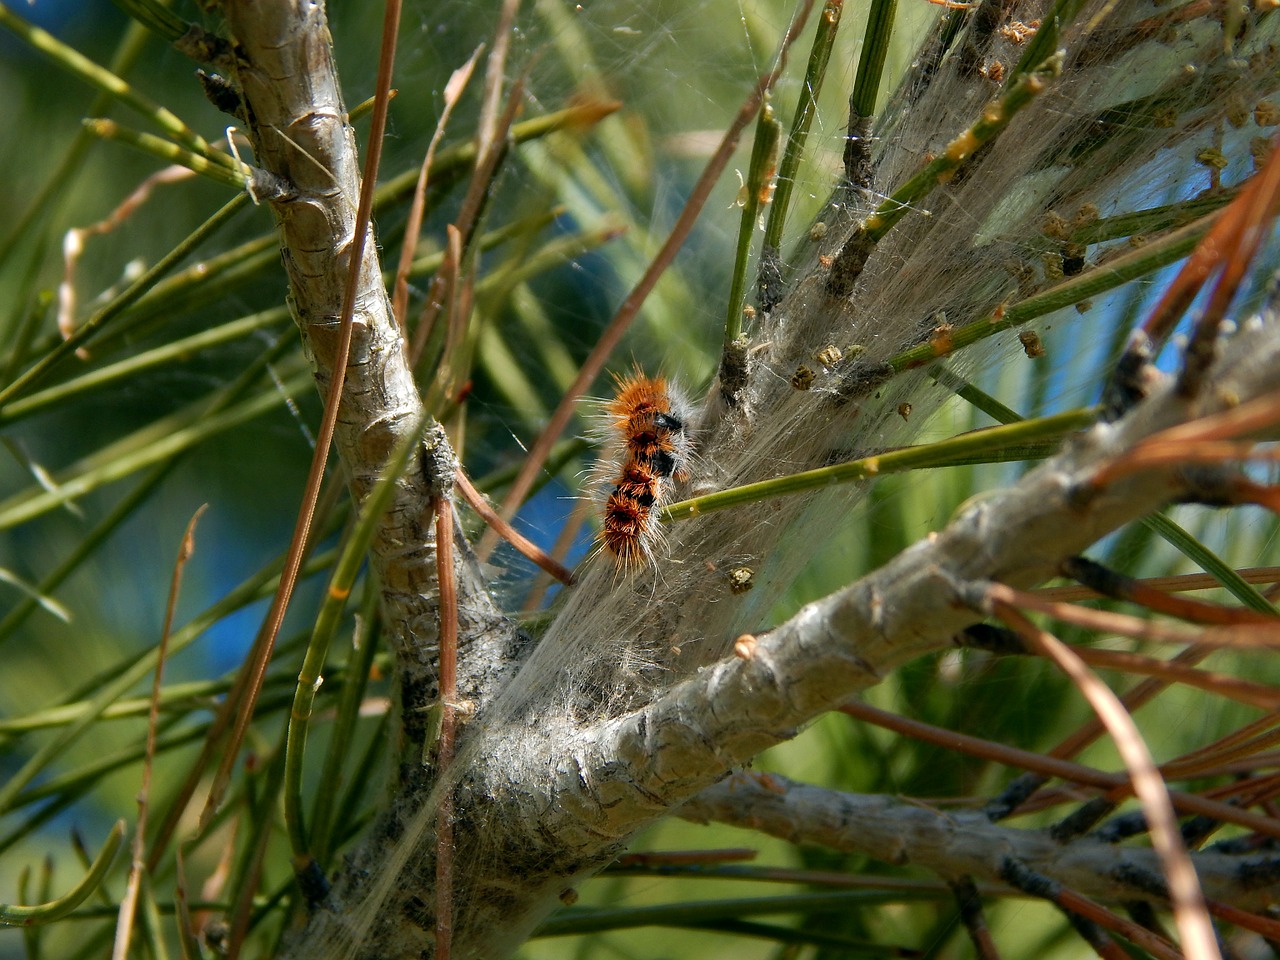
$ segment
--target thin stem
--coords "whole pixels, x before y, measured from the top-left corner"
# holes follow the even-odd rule
[[[145,867],[146,830],[150,799],[153,764],[156,755],[160,700],[164,670],[177,602],[186,565],[194,551],[194,533],[199,519],[209,505],[205,504],[198,508],[188,523],[173,568],[164,622],[158,647],[150,699],[140,787],[137,800],[139,810],[126,892],[121,901],[112,960],[123,960],[127,957],[139,898],[142,894],[146,872]]]
[[[207,159],[230,168],[235,164],[233,158],[216,150],[171,111],[137,91],[123,79],[97,64],[40,28],[15,15],[4,3],[0,2],[0,26],[7,28],[29,45],[47,57],[60,67],[79,79],[105,92],[149,119],[163,132]]]
[[[115,298],[96,312],[70,335],[47,353],[36,363],[0,392],[0,408],[45,375],[56,365],[79,348],[102,327],[136,301],[162,277],[225,224],[244,206],[248,198],[242,193],[227,203]]]
[[[858,67],[850,100],[850,111],[860,119],[871,118],[875,113],[885,63],[893,34],[896,12],[896,0],[873,0],[870,6],[862,50],[858,62]]]
[[[776,178],[776,186],[765,231],[764,244],[765,255],[781,249],[783,232],[797,173],[812,122],[817,110],[817,100],[821,90],[843,10],[843,0],[827,0],[820,15],[804,78]]]
[[[156,135],[135,130],[107,118],[88,118],[83,121],[85,128],[96,137],[121,143],[154,157],[164,163],[182,166],[226,186],[241,190],[254,181],[247,164],[237,163],[234,158],[228,157],[231,165],[198,152],[186,149]]]
[[[1086,408],[1040,419],[978,430],[936,443],[904,448],[843,463],[724,490],[672,504],[662,511],[661,521],[670,522],[779,496],[794,494],[842,483],[853,482],[908,470],[976,462],[969,458],[976,456],[989,458],[1001,449],[1057,438],[1091,424],[1096,420],[1096,410]]]
[[[437,575],[439,590],[439,673],[441,720],[437,754],[438,775],[442,780],[453,762],[456,725],[458,628],[457,589],[453,555],[454,513],[451,501],[443,496],[435,499]],[[448,960],[452,945],[454,892],[453,790],[446,788],[440,798],[437,816],[436,859],[436,916],[435,920],[436,956]]]
[[[752,243],[761,206],[769,201],[777,159],[777,149],[782,127],[776,119],[770,102],[766,96],[759,114],[748,173],[740,199],[741,215],[723,338],[723,350],[728,354],[742,335],[745,281]]]
[[[343,675],[342,687],[332,729],[329,746],[319,781],[323,788],[316,791],[312,810],[310,839],[311,851],[322,871],[327,868],[333,845],[334,812],[342,780],[342,769],[349,755],[362,700],[377,649],[377,627],[380,598],[374,578],[366,578],[365,595],[357,617],[359,647],[348,659]]]
[[[85,877],[67,894],[55,900],[31,906],[0,903],[0,923],[26,926],[47,923],[67,915],[99,888],[123,839],[125,824],[123,820],[118,820],[110,832],[106,841]]]
[[[363,565],[369,547],[400,480],[420,446],[421,429],[406,432],[397,445],[379,478],[362,505],[357,519],[340,551],[300,669],[291,712],[286,747],[284,798],[285,820],[295,860],[295,869],[300,869],[314,857],[304,822],[302,791],[302,776],[306,743],[315,695],[320,686],[322,670],[343,615],[353,585]]]
[[[459,492],[470,507],[490,526],[498,530],[504,539],[523,555],[561,583],[567,585],[572,584],[574,580],[572,573],[521,534],[490,507],[484,498],[471,483],[460,467],[455,474],[454,480]]]

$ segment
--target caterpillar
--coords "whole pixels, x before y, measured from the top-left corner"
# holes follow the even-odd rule
[[[637,369],[630,376],[615,376],[617,395],[605,407],[610,422],[612,455],[604,461],[611,465],[601,475],[614,485],[605,502],[602,526],[597,539],[603,551],[611,556],[620,572],[630,571],[652,558],[654,542],[661,536],[654,513],[669,499],[675,484],[686,482],[690,477],[691,444],[689,436],[690,412],[688,402],[661,377],[650,378]]]

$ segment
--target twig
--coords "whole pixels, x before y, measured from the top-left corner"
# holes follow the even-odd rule
[[[675,815],[697,824],[711,820],[807,846],[815,845],[895,864],[906,862],[944,877],[967,876],[974,878],[982,898],[1010,897],[1011,891],[1001,877],[1004,858],[1010,855],[1037,872],[1097,901],[1115,906],[1138,899],[1163,908],[1167,895],[1136,879],[1138,874],[1159,875],[1159,861],[1152,850],[1144,846],[1118,847],[1090,835],[1074,841],[1067,856],[1063,847],[1039,828],[1019,829],[990,822],[980,811],[958,807],[940,808],[929,800],[872,794],[850,793],[801,783],[776,774],[738,773],[711,787],[678,808]],[[1206,887],[1216,899],[1233,903],[1239,910],[1253,910],[1251,923],[1275,924],[1265,916],[1272,890],[1266,883],[1251,883],[1247,876],[1275,858],[1261,853],[1198,851],[1194,856]],[[887,890],[937,889],[918,880],[887,875],[819,877],[811,882],[864,889],[880,884]],[[755,878],[760,868],[725,866],[709,874]],[[810,871],[782,871],[774,878],[769,870],[762,878],[800,882]]]
[[[1155,580],[1140,580],[1123,575],[1085,557],[1081,556],[1068,559],[1062,566],[1063,574],[1079,582],[1099,595],[1135,603],[1153,611],[1195,623],[1212,624],[1264,623],[1275,618],[1250,610],[1224,606],[1190,598],[1175,596],[1166,590],[1177,589],[1169,584]],[[1064,602],[1073,598],[1036,590],[1033,595],[1038,599]],[[1186,583],[1185,578],[1170,578]],[[1182,589],[1192,589],[1189,585]]]
[[[1153,844],[1162,861],[1168,883],[1178,929],[1188,956],[1194,960],[1212,960],[1220,957],[1216,938],[1192,864],[1180,835],[1167,787],[1130,716],[1117,696],[1096,677],[1064,643],[1036,626],[1000,594],[1000,585],[992,585],[987,592],[997,615],[1017,631],[1026,642],[1054,661],[1073,681],[1108,728],[1130,774],[1135,792],[1146,816]]]
[[[1123,774],[1109,773],[1047,755],[1038,754],[938,727],[885,712],[861,703],[853,702],[839,707],[840,711],[891,730],[945,746],[951,749],[1033,771],[1044,777],[1058,777],[1066,781],[1107,790],[1130,789],[1130,779]],[[1186,813],[1202,814],[1240,825],[1270,837],[1280,839],[1280,824],[1271,818],[1197,795],[1178,791],[1170,791],[1170,796],[1176,808]]]
[[[403,334],[407,340],[408,280],[420,234],[430,170],[438,146],[450,117],[470,78],[479,55],[484,49],[482,44],[472,54],[466,63],[454,71],[444,88],[442,109],[419,171],[406,221],[400,259],[393,283],[392,310]]]
[[[460,467],[454,478],[457,488],[470,507],[491,527],[499,532],[502,537],[523,555],[561,583],[567,585],[574,583],[573,573],[521,534],[495,511],[469,481]]]
[[[948,883],[955,897],[958,912],[979,960],[999,960],[1000,955],[989,930],[978,891],[971,877],[966,875]]]
[[[1126,921],[1078,893],[1029,869],[1013,857],[1005,857],[1001,877],[1018,889],[1050,901],[1063,910],[1073,927],[1097,954],[1105,960],[1127,960],[1128,954],[1105,933],[1105,929],[1112,929],[1162,960],[1184,960],[1172,944],[1138,924]]]
[[[155,752],[161,690],[168,645],[185,566],[194,551],[194,532],[199,519],[208,507],[207,503],[200,506],[188,522],[173,569],[165,616],[160,639],[152,687],[140,789],[137,798],[139,813],[132,849],[132,857],[125,893],[121,900],[111,960],[123,960],[127,957],[137,902],[146,865],[146,830],[152,770]]]
[[[1177,593],[1220,588],[1222,584],[1209,573],[1192,573],[1171,576],[1143,578],[1135,582],[1141,584],[1147,589],[1162,592]],[[1059,587],[1039,588],[1033,592],[1040,598],[1065,602],[1074,602],[1109,594],[1091,585],[1083,587]],[[1245,583],[1273,585],[1280,581],[1280,567],[1263,566],[1246,568],[1236,571]],[[1174,614],[1194,622],[1213,622],[1200,620],[1198,614]],[[1075,572],[1068,573],[1069,566],[1063,565],[1064,574],[1075,578]],[[1234,608],[1223,608],[1208,604],[1212,608],[1230,611]]]
[[[441,496],[435,500],[436,521],[437,575],[439,590],[440,648],[439,660],[441,721],[437,757],[437,767],[442,777],[453,761],[456,714],[458,622],[457,595],[453,553],[454,517],[452,505],[447,497]],[[435,957],[439,960],[450,960],[453,926],[453,875],[454,847],[452,823],[453,809],[453,792],[447,788],[441,797],[437,816]]]

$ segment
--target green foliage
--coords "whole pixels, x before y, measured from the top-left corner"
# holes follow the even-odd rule
[[[62,892],[85,873],[67,839],[75,829],[96,845],[119,816],[135,823],[149,685],[165,613],[165,588],[187,519],[207,501],[169,643],[146,847],[160,849],[149,886],[153,943],[176,944],[179,885],[193,909],[232,913],[240,897],[263,957],[302,915],[280,812],[283,803],[334,836],[320,850],[330,868],[381,800],[390,667],[375,646],[380,624],[370,585],[359,580],[342,612],[320,603],[348,518],[338,472],[321,504],[322,540],[271,667],[233,790],[199,842],[174,801],[278,574],[320,407],[283,301],[284,284],[268,216],[225,185],[242,170],[217,142],[231,121],[202,98],[189,61],[107,11],[85,52],[111,69],[95,74],[99,89],[129,77],[108,96],[68,79],[78,68],[58,47],[10,46],[0,76],[13,106],[0,156],[9,216],[0,240],[0,663],[0,902],[41,901],[23,871],[52,856],[44,886]],[[597,4],[592,11],[544,0],[525,15],[511,72],[527,83],[514,145],[488,201],[474,300],[472,393],[451,424],[469,471],[497,496],[616,306],[664,238],[707,150],[769,58],[787,24],[773,4]],[[1113,260],[1114,270],[1065,279],[956,334],[958,348],[1035,320],[1050,360],[1010,359],[1010,339],[935,376],[957,392],[913,450],[884,456],[910,473],[879,479],[867,503],[839,521],[768,618],[772,622],[875,567],[944,523],[964,501],[1011,480],[1070,424],[1082,422],[1158,270],[1184,256],[1206,229],[1201,221]],[[583,935],[529,944],[526,957],[795,956],[876,956],[898,943],[940,957],[968,950],[947,890],[794,893],[750,873],[711,867],[694,878],[604,877],[583,887],[583,910],[551,920],[546,935]],[[1045,665],[968,651],[913,663],[871,694],[873,703],[936,725],[1030,750],[1048,750],[1086,716],[1070,685]],[[751,250],[758,216],[731,208],[737,185],[725,177],[676,267],[663,277],[614,367],[637,361],[703,386],[718,365],[726,312],[739,317],[732,282],[738,221]],[[882,106],[933,10],[902,10],[879,3],[845,11],[803,156],[788,167],[787,247],[802,251],[837,173],[855,62],[860,110]],[[846,790],[972,800],[999,792],[1008,768],[832,715],[761,759],[759,767]],[[376,221],[385,253],[398,249],[408,196],[449,74],[492,29],[493,4],[411,4]],[[479,96],[471,92],[446,133],[432,173],[428,223],[413,274],[415,311],[441,262],[444,235],[475,156],[468,150]],[[0,955],[106,956],[125,874],[121,862],[86,901],[37,939],[0,929]],[[1177,516],[1199,541],[1178,548],[1231,579],[1231,567],[1275,560],[1274,519],[1193,511]],[[796,850],[775,840],[671,821],[644,835],[640,848],[754,846],[760,863],[881,875],[888,869],[859,857]],[[175,142],[223,176],[160,184],[107,230],[87,235],[72,281],[80,299],[68,340],[55,327],[64,235],[108,218],[139,183],[174,158]],[[284,731],[309,635],[320,619],[337,640],[319,665],[301,791],[285,796]],[[1189,200],[1177,192],[1133,222],[1127,196],[1072,242],[1094,243],[1165,229],[1227,202],[1229,192]],[[336,48],[351,105],[370,94],[378,18],[372,5],[344,4],[335,13]],[[1163,756],[1179,755],[1242,723],[1239,707],[1187,696],[1164,706]],[[588,454],[576,443],[557,458],[555,479],[524,515],[547,546],[563,524]],[[1188,559],[1138,525],[1103,545],[1098,556],[1138,575],[1191,570]],[[93,138],[81,120],[108,115],[167,139],[164,159]],[[882,232],[959,165],[945,156],[880,204]],[[1078,956],[1055,918],[1007,942],[1009,956]],[[718,506],[879,475],[847,463],[805,478],[791,477]],[[810,29],[772,102],[782,112],[799,98]],[[506,598],[517,611],[528,585],[521,563],[504,550]],[[954,435],[990,423],[1002,407],[1035,420],[991,434]],[[573,108],[615,97],[624,109],[589,124]],[[899,373],[937,356],[924,342],[889,361]],[[755,186],[763,163],[746,143],[734,162]],[[885,70],[883,83],[856,56],[865,36]],[[658,946],[640,921],[677,927]],[[996,927],[1025,906],[1005,902],[991,916]],[[1003,95],[1010,109],[1026,94],[1026,78]],[[176,838],[156,847],[170,816]],[[1054,240],[1021,238],[1054,254]]]

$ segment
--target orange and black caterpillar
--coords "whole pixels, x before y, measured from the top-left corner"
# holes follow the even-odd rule
[[[614,376],[618,389],[615,398],[606,405],[606,413],[612,429],[613,467],[605,476],[614,486],[606,500],[602,528],[597,539],[621,571],[640,565],[652,555],[652,546],[659,534],[654,511],[669,499],[674,484],[688,481],[690,464],[689,411],[682,397],[674,393],[664,377],[649,378],[637,369],[631,376]]]

